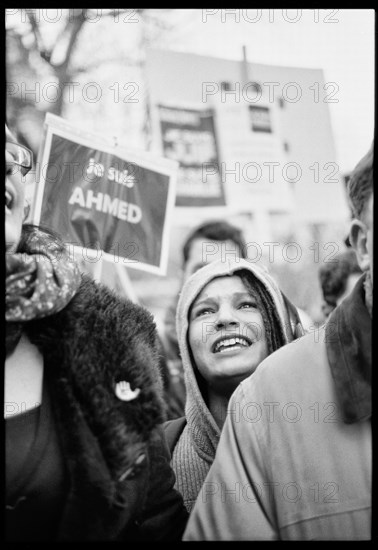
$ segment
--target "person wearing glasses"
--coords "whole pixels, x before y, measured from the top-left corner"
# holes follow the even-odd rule
[[[21,145],[6,126],[5,228],[6,232],[6,345],[4,406],[6,446],[6,501],[5,530],[7,541],[86,541],[131,540],[135,541],[180,540],[188,516],[180,494],[174,489],[175,477],[169,463],[169,453],[162,428],[163,412],[162,385],[158,368],[157,334],[152,315],[144,308],[118,296],[79,271],[60,238],[51,231],[24,223],[24,177],[33,165],[32,151]]]
[[[7,252],[14,249],[20,238],[23,218],[24,218],[24,181],[23,179],[32,168],[33,158],[32,151],[26,147],[16,142],[6,125],[6,178],[5,201],[6,244]]]

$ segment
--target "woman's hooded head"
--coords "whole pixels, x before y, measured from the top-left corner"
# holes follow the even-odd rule
[[[250,375],[265,357],[283,345],[293,340],[296,327],[300,319],[297,314],[294,319],[287,307],[288,302],[266,269],[247,260],[238,258],[225,261],[220,260],[210,263],[193,274],[186,282],[181,291],[176,314],[176,325],[180,351],[183,363],[187,393],[186,415],[190,414],[193,407],[198,407],[209,415],[206,403],[206,387],[213,374],[217,384],[217,368],[219,364],[219,380],[223,382],[222,377],[229,366],[239,368],[230,384],[235,384]],[[222,318],[221,308],[225,311],[224,316],[231,316],[229,320]],[[291,312],[297,313],[292,305]],[[225,385],[229,381],[225,376]]]

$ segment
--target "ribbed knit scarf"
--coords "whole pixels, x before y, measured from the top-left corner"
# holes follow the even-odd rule
[[[23,235],[22,249],[15,253],[6,255],[6,350],[7,356],[14,350],[21,336],[24,323],[31,320],[49,316],[63,309],[75,294],[82,279],[77,265],[69,255],[62,242],[54,236],[39,230],[35,229]]]

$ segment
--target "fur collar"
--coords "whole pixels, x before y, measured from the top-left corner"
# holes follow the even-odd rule
[[[89,277],[83,276],[79,291],[64,310],[53,316],[28,323],[26,328],[30,339],[43,352],[45,372],[52,395],[53,404],[64,449],[75,468],[70,475],[77,477],[78,484],[85,484],[94,461],[103,473],[103,479],[97,483],[106,499],[111,501],[116,498],[117,485],[145,448],[151,432],[155,426],[164,420],[160,375],[157,371],[156,331],[152,316],[147,310],[127,300],[121,299],[102,285],[95,284]],[[119,400],[115,393],[115,384],[121,381],[129,382],[133,390],[138,387],[141,391],[137,398],[128,402]]]

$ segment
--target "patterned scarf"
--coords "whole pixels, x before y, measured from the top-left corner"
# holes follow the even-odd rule
[[[28,321],[53,315],[63,309],[74,296],[81,282],[81,278],[78,266],[70,256],[63,243],[53,235],[31,226],[25,226],[17,253],[6,255],[6,350],[7,356],[14,350],[21,336],[24,323]]]

